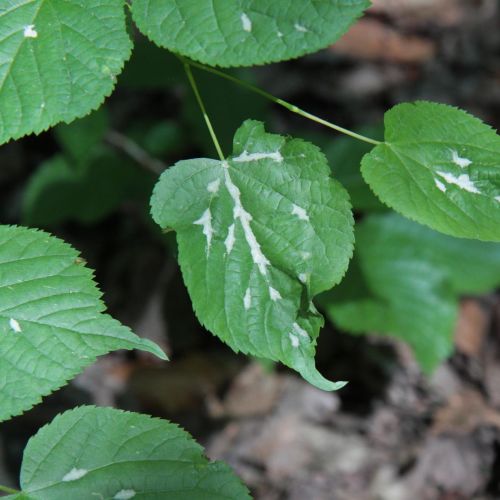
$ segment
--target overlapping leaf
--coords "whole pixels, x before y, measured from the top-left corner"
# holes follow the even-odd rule
[[[463,111],[449,106],[426,102],[419,102],[412,104],[400,104],[385,114],[385,142],[363,158],[362,172],[365,179],[382,201],[402,214],[423,224],[449,235],[491,241],[500,241],[500,138],[490,127]]]
[[[323,303],[330,317],[342,328],[357,333],[375,332],[397,336],[410,344],[423,368],[429,371],[450,354],[458,307],[458,299],[461,294],[484,293],[500,284],[500,244],[465,240],[446,236],[394,214],[369,217],[358,226],[356,233],[356,254],[347,276],[341,285],[323,298]]]
[[[340,184],[331,178],[327,162],[320,150],[307,142],[266,133],[261,123],[247,120],[235,136],[233,156],[224,162],[207,159],[183,161],[163,173],[151,200],[153,217],[160,226],[177,230],[180,266],[196,312],[201,322],[235,350],[282,362],[300,372],[304,378],[319,387],[332,390],[338,386],[324,379],[316,370],[314,364],[315,343],[323,321],[310,300],[319,292],[329,289],[340,281],[347,268],[353,246],[353,221],[347,194]]]
[[[0,144],[33,132],[38,133],[61,121],[68,122],[97,108],[114,87],[116,78],[130,54],[131,42],[126,31],[123,0],[3,0],[0,5]]]
[[[262,0],[215,1],[209,0],[134,0],[132,10],[134,19],[141,31],[157,44],[173,51],[210,65],[228,66],[248,66],[290,59],[325,48],[342,36],[370,4],[369,0],[276,0],[272,1]]]
[[[7,498],[38,500],[58,500],[95,498],[125,500],[145,498],[163,500],[246,500],[250,498],[247,490],[229,467],[220,462],[210,463],[203,455],[203,450],[187,433],[172,423],[147,416],[108,408],[81,407],[58,416],[30,440],[25,450],[21,473],[22,493]]]
[[[41,397],[52,392],[93,362],[95,357],[117,349],[141,349],[165,358],[161,350],[152,342],[138,338],[126,327],[102,312],[105,308],[92,278],[92,272],[84,266],[76,251],[60,240],[40,231],[18,227],[0,226],[0,421],[21,413],[40,401]]]

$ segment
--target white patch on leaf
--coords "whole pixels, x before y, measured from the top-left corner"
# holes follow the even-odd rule
[[[295,333],[303,337],[308,338],[309,338],[309,336],[307,332],[297,323],[294,323],[292,327],[294,332]]]
[[[472,164],[472,161],[466,158],[461,158],[456,150],[452,150],[452,161],[457,165],[462,168],[465,168]]]
[[[113,498],[113,500],[129,500],[135,497],[136,496],[136,492],[134,490],[130,489],[123,489],[118,492],[117,492]]]
[[[309,252],[301,252],[301,256],[303,260],[309,260],[311,258],[312,254]]]
[[[255,153],[248,153],[245,149],[240,155],[232,159],[232,161],[237,162],[246,162],[257,161],[265,159],[270,159],[276,162],[280,163],[283,161],[283,157],[280,151],[271,152]]]
[[[309,277],[310,276],[306,273],[302,273],[298,275],[299,280],[304,284],[307,284]]]
[[[252,23],[250,19],[246,13],[243,13],[240,17],[244,31],[249,32],[253,31],[252,30]]]
[[[229,227],[227,236],[224,243],[226,248],[226,251],[228,255],[230,254],[234,246],[235,242],[235,225],[234,223],[229,226]]]
[[[293,348],[298,348],[300,344],[299,338],[295,335],[293,333],[289,333],[289,337]]]
[[[444,192],[448,191],[447,190],[446,186],[439,180],[438,179],[434,179],[436,187],[441,191]]]
[[[87,475],[88,471],[88,470],[84,469],[80,469],[74,468],[72,470],[65,475],[62,479],[63,482],[69,482],[74,481],[80,479],[86,475]]]
[[[245,293],[243,301],[245,310],[249,310],[251,306],[251,302],[252,300],[250,288],[247,288],[246,292]]]
[[[496,196],[494,199],[498,202],[500,202],[500,196]]]
[[[447,183],[455,185],[464,190],[471,193],[480,194],[480,191],[476,187],[470,178],[467,174],[462,174],[457,177],[450,173],[446,172],[442,172],[438,171],[437,174],[443,178]]]
[[[304,209],[300,207],[295,204],[293,204],[292,215],[296,215],[300,220],[309,221],[309,217],[305,209]]]
[[[12,318],[10,318],[9,323],[10,328],[16,333],[21,333],[22,331],[22,329],[19,323],[16,319]]]
[[[207,191],[214,194],[217,194],[219,190],[220,186],[220,179],[218,179],[214,181],[209,183],[207,187]]]
[[[36,38],[38,37],[38,33],[35,29],[35,25],[31,24],[33,25],[26,25],[23,30],[24,37],[27,38]]]
[[[233,183],[229,173],[227,162],[224,162],[225,170],[225,184],[234,203],[233,215],[235,219],[239,219],[241,223],[247,244],[249,245],[253,262],[257,265],[261,274],[266,275],[268,266],[270,265],[270,262],[263,253],[250,225],[252,217],[244,208],[241,202],[241,193],[237,186]]]
[[[269,287],[269,291],[270,297],[272,301],[276,301],[282,299],[280,292],[272,287]]]
[[[207,241],[207,255],[210,249],[214,231],[212,225],[212,215],[209,207],[203,214],[200,218],[193,223],[195,225],[201,225],[203,228],[203,233],[206,237]]]
[[[282,32],[280,31],[278,31],[277,34],[278,37],[281,38],[284,36]]]
[[[307,28],[302,25],[298,23],[295,23],[294,27],[296,31],[305,33],[309,31]]]

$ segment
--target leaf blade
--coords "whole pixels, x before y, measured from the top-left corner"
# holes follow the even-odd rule
[[[153,218],[163,228],[170,227],[177,231],[181,270],[199,320],[211,331],[235,350],[282,362],[300,372],[304,377],[323,389],[332,390],[340,387],[322,378],[313,366],[316,340],[323,322],[311,302],[314,295],[331,287],[340,281],[346,270],[353,249],[352,215],[347,193],[331,176],[326,160],[317,147],[303,141],[266,133],[261,123],[247,120],[235,135],[233,156],[224,162],[203,159],[180,162],[163,174],[154,191],[151,204]]]
[[[340,38],[371,3],[366,0],[333,0],[296,3],[288,0],[276,0],[272,3],[261,0],[239,0],[230,4],[226,2],[165,0],[134,0],[132,8],[133,17],[140,30],[155,43],[168,49],[207,64],[227,67],[263,64],[294,58],[325,48]]]
[[[150,341],[138,338],[127,328],[103,312],[104,308],[99,292],[93,281],[92,272],[83,266],[77,252],[64,242],[41,231],[18,227],[0,226],[0,360],[0,421],[21,413],[40,401],[42,397],[52,392],[93,362],[96,357],[116,349],[142,349],[166,360],[162,350]]]

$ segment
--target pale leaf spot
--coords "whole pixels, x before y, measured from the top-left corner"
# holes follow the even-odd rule
[[[218,179],[214,181],[209,183],[207,187],[207,191],[214,194],[218,193],[220,186],[220,179]]]
[[[494,199],[498,202],[500,202],[500,196],[496,196]]]
[[[470,178],[467,174],[463,174],[457,177],[450,173],[446,172],[442,172],[438,171],[437,174],[443,178],[447,183],[455,185],[464,190],[471,193],[480,194],[480,191],[476,187]]]
[[[21,327],[19,323],[16,319],[12,318],[10,318],[9,323],[10,328],[16,333],[21,333],[22,331]]]
[[[280,151],[271,152],[253,153],[248,153],[245,149],[239,156],[235,157],[232,161],[237,162],[246,162],[259,161],[265,159],[270,159],[276,162],[280,163],[283,161],[283,157]]]
[[[472,164],[472,161],[466,158],[461,158],[456,150],[452,150],[452,161],[457,165],[462,168],[465,168]]]
[[[304,284],[307,284],[309,278],[309,274],[306,273],[302,273],[298,275],[299,280]]]
[[[38,37],[38,33],[35,29],[35,25],[31,24],[33,25],[26,25],[24,28],[23,33],[25,38],[36,38]]]
[[[294,27],[296,31],[305,33],[309,31],[307,28],[302,25],[298,23],[295,23]]]
[[[69,482],[74,481],[80,479],[86,475],[87,475],[88,471],[88,470],[84,469],[80,469],[74,468],[72,470],[65,475],[62,479],[63,482]]]
[[[303,260],[309,260],[311,258],[312,254],[309,252],[301,252],[301,256]]]
[[[306,338],[309,338],[309,336],[307,332],[297,323],[294,323],[292,328],[293,328],[294,333]]]
[[[244,31],[249,32],[253,31],[252,30],[252,23],[250,19],[246,13],[243,13],[240,18],[241,20]]]
[[[300,344],[299,338],[295,335],[293,333],[289,333],[289,337],[293,348],[298,348]]]
[[[233,183],[229,173],[229,170],[226,166],[225,175],[225,185],[234,203],[233,215],[235,219],[239,219],[241,223],[247,244],[249,245],[253,262],[257,265],[261,274],[266,275],[268,266],[270,265],[270,262],[263,253],[250,225],[252,217],[244,208],[240,198],[241,194],[237,186]]]
[[[212,225],[212,217],[210,209],[207,209],[200,218],[193,223],[195,225],[201,225],[203,228],[203,233],[206,237],[207,241],[207,255],[210,249],[214,231]]]
[[[251,306],[252,299],[251,294],[251,292],[249,288],[248,287],[245,293],[243,301],[245,310],[249,310]]]
[[[284,36],[282,32],[280,31],[278,31],[277,34],[278,37],[281,38]]]
[[[113,498],[113,500],[129,500],[135,497],[136,496],[136,492],[134,490],[130,489],[123,489],[118,492],[117,492]]]
[[[300,207],[295,204],[293,204],[292,215],[296,215],[299,219],[305,221],[309,221],[309,217],[305,209],[304,209]]]
[[[282,299],[280,292],[272,287],[269,287],[269,291],[270,297],[272,301],[276,301]]]
[[[230,254],[234,246],[236,240],[235,239],[235,224],[231,224],[229,227],[227,236],[224,243],[226,248],[226,251],[228,255]]]
[[[436,179],[434,179],[436,187],[441,191],[444,192],[446,192],[447,188],[446,187],[440,180]]]

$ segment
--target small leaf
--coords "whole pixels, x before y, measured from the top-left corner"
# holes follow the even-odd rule
[[[454,238],[436,232],[393,213],[385,215],[367,217],[356,229],[356,254],[346,277],[340,286],[322,297],[322,303],[332,320],[343,329],[357,333],[377,332],[401,338],[411,345],[421,366],[429,372],[450,354],[453,346],[453,332],[457,317],[459,295],[488,292],[500,284],[500,245]]]
[[[413,104],[400,104],[385,114],[385,142],[363,158],[362,172],[366,181],[382,201],[407,217],[449,235],[491,241],[500,241],[500,137],[488,126],[464,111],[445,105],[427,102],[417,102]]]
[[[42,163],[28,181],[23,197],[23,223],[40,227],[49,227],[69,220],[89,224],[99,220],[116,210],[124,201],[141,200],[146,207],[156,176],[139,168],[134,164],[106,148],[100,147],[92,156],[85,159],[80,165],[76,166],[63,156],[57,155]]]
[[[155,189],[152,200],[152,216],[162,228],[174,228],[177,232],[180,265],[198,318],[211,331],[237,351],[282,362],[300,372],[305,379],[323,389],[331,390],[340,387],[324,379],[316,370],[314,363],[315,343],[324,319],[316,311],[311,301],[314,296],[338,283],[346,271],[353,247],[353,222],[348,196],[342,186],[331,178],[326,159],[319,149],[307,142],[266,133],[261,122],[248,121],[236,132],[233,156],[224,162],[207,159],[200,159],[180,162],[163,174]]]
[[[77,252],[60,240],[40,231],[19,227],[0,226],[0,421],[21,413],[40,401],[41,397],[57,389],[93,362],[96,357],[117,349],[141,349],[166,359],[161,350],[152,342],[138,338],[126,327],[102,312],[105,306],[100,299],[100,294],[93,281],[92,271],[82,265]]]
[[[275,0],[271,2],[266,0],[239,0],[235,2],[204,0],[189,2],[182,0],[134,0],[132,8],[133,17],[142,33],[160,46],[207,64],[228,67],[262,64],[294,58],[326,48],[341,37],[371,3],[367,0],[333,0],[311,1]]]
[[[33,132],[38,133],[62,121],[69,122],[96,109],[113,90],[116,78],[130,54],[132,45],[125,28],[123,0],[68,0],[57,2],[42,0],[11,0],[0,5],[0,144]]]
[[[21,494],[32,500],[59,500],[96,498],[122,500],[148,498],[152,499],[193,500],[250,500],[248,491],[227,465],[221,462],[209,462],[203,455],[203,449],[187,433],[172,423],[140,414],[126,412],[109,408],[97,408],[87,406],[68,411],[57,417],[30,439],[25,450],[21,471]]]

